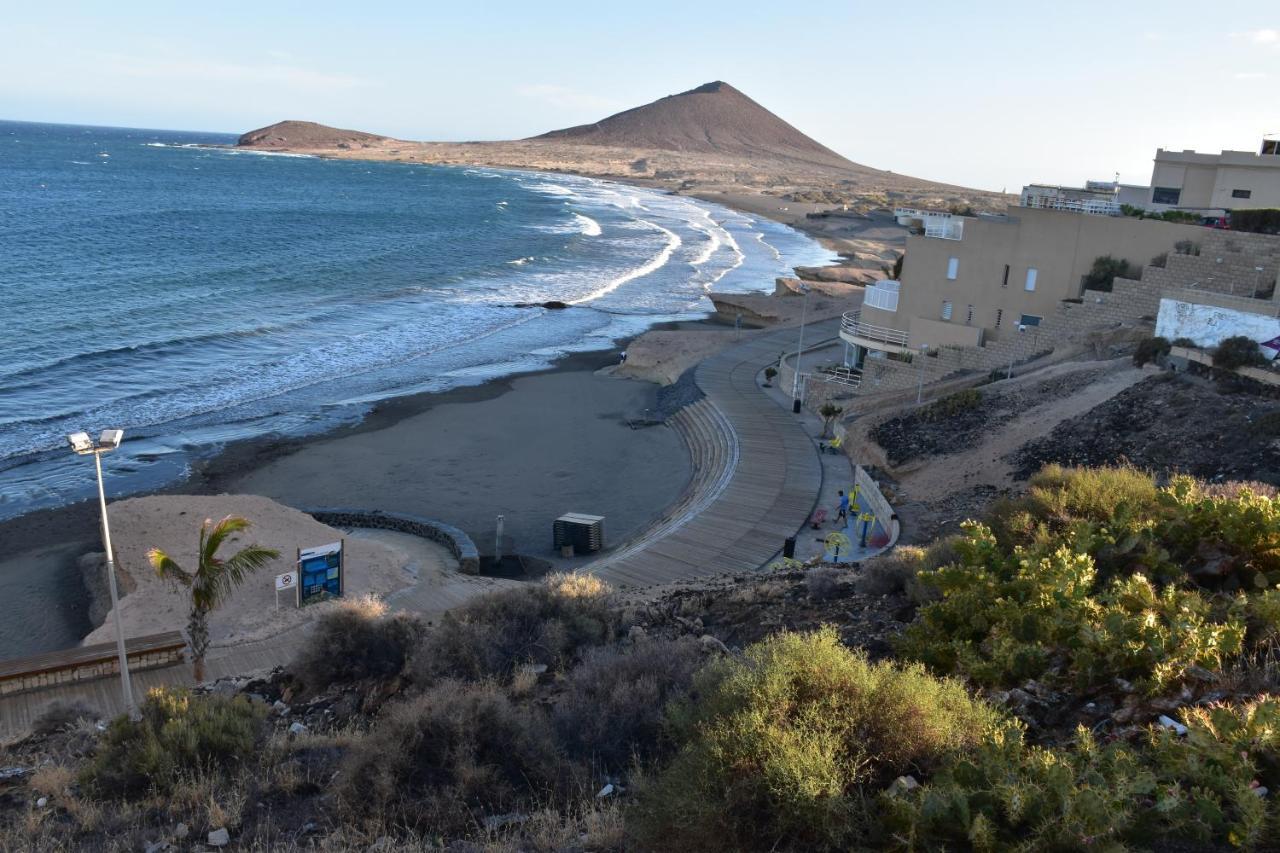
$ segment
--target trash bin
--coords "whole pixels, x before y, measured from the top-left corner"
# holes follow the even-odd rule
[[[787,559],[794,559],[796,540],[796,536],[786,538],[784,542],[783,557]]]
[[[798,414],[801,412],[801,401],[798,399],[793,399],[793,413]]]

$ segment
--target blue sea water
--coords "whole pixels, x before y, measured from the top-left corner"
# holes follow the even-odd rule
[[[304,434],[359,419],[375,401],[403,393],[444,389],[543,366],[566,352],[607,347],[657,321],[703,316],[712,290],[767,289],[794,265],[826,263],[831,253],[789,228],[685,197],[587,178],[503,170],[338,161],[210,147],[234,143],[231,135],[0,122],[0,519],[89,496],[94,483],[85,465],[64,450],[64,435],[78,429],[125,428],[128,442],[107,460],[114,495],[157,486],[181,476],[193,457],[233,440],[273,432]],[[571,303],[567,311],[514,306],[550,300]]]

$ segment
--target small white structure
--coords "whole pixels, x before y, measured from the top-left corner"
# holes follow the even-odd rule
[[[1190,339],[1199,347],[1214,347],[1229,337],[1244,336],[1261,343],[1280,338],[1280,318],[1257,313],[1205,304],[1193,303],[1162,297],[1157,317],[1156,334],[1171,341],[1180,338]],[[1274,358],[1278,352],[1271,347],[1261,346],[1260,351],[1269,358]]]

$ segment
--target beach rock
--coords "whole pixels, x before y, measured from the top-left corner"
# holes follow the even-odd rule
[[[611,796],[615,793],[615,787],[611,782],[603,787],[597,794],[597,798],[605,798]]]
[[[183,840],[187,838],[190,832],[188,825],[181,821],[175,828],[173,834],[173,838],[177,840]]]
[[[299,735],[307,733],[309,730],[305,724],[295,721],[289,727],[288,732],[292,735]]]
[[[220,848],[226,846],[230,841],[230,836],[229,831],[225,828],[218,828],[208,833],[207,838],[207,843],[211,846]]]
[[[48,797],[43,797],[38,798],[35,805],[39,808],[45,808],[48,804]]]
[[[728,655],[730,651],[726,645],[717,638],[709,634],[704,634],[699,641],[701,643],[702,649],[705,653],[720,653]]]

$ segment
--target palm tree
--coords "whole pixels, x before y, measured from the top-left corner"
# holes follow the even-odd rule
[[[836,417],[843,413],[843,409],[829,402],[823,404],[818,413],[823,417],[824,423],[823,427],[822,438],[829,438],[831,434],[831,427]]]
[[[205,671],[204,660],[209,644],[208,615],[223,603],[230,593],[250,574],[280,555],[278,551],[251,544],[226,559],[218,558],[217,552],[228,536],[248,529],[252,524],[243,517],[227,516],[216,524],[207,518],[201,527],[196,569],[192,574],[185,571],[167,554],[156,547],[147,552],[147,558],[159,577],[183,584],[191,590],[191,610],[188,625],[188,632],[193,654],[194,676],[197,683],[204,680]]]

